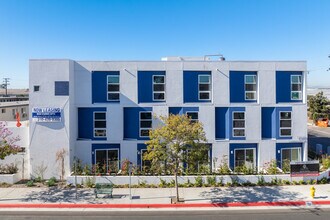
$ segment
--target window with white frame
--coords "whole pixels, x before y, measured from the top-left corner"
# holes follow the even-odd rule
[[[256,100],[257,98],[257,76],[255,75],[245,75],[245,100]]]
[[[100,172],[101,173],[109,173],[118,172],[119,168],[119,150],[117,149],[98,149],[96,150],[95,151],[95,165],[97,165]]]
[[[283,137],[287,136],[291,136],[292,125],[291,112],[280,112],[280,136],[284,136]]]
[[[152,113],[150,112],[140,112],[140,127],[139,131],[140,137],[147,137],[149,136],[149,132],[152,128]]]
[[[110,101],[119,101],[120,97],[120,86],[119,75],[109,75],[107,78],[107,100]]]
[[[198,95],[199,100],[211,100],[211,75],[199,75],[198,78],[199,90]]]
[[[165,76],[163,75],[154,75],[153,78],[153,100],[156,101],[164,101],[165,99]]]
[[[281,149],[281,165],[282,169],[284,168],[288,168],[290,166],[290,162],[296,162],[301,161],[301,155],[300,148],[298,147],[295,147],[291,148],[285,148]]]
[[[233,137],[245,137],[245,112],[233,112]]]
[[[144,157],[147,153],[147,149],[141,149],[141,170],[144,171],[150,171],[151,165],[151,160],[148,160],[144,159]]]
[[[302,100],[302,76],[300,75],[291,75],[291,100]]]
[[[191,119],[189,120],[194,123],[194,122],[198,122],[198,112],[186,112],[187,117]]]
[[[94,137],[106,137],[106,112],[94,112]]]
[[[243,149],[235,149],[235,156],[234,154],[235,162],[235,167],[238,167],[245,166],[248,168],[254,168],[255,166],[255,149],[253,148],[245,148]]]

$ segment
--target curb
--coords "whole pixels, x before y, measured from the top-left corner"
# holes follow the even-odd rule
[[[119,208],[215,208],[220,207],[218,208],[235,207],[274,207],[295,206],[326,205],[330,205],[330,200],[324,200],[322,201],[289,201],[267,202],[244,202],[222,203],[193,203],[183,204],[185,203],[177,204],[79,204],[69,203],[65,204],[61,203],[53,204],[49,203],[37,204],[30,204],[32,203],[25,204],[19,203],[21,204],[0,204],[0,209],[7,208],[74,208],[105,208],[110,209]]]

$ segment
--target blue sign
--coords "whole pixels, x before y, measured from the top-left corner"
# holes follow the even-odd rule
[[[61,122],[61,109],[59,108],[50,108],[44,107],[46,108],[42,108],[34,107],[36,108],[32,108],[32,117],[33,121],[40,122]]]

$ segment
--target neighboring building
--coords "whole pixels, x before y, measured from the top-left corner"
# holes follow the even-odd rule
[[[18,111],[20,118],[21,121],[29,120],[29,102],[27,101],[14,101],[10,102],[0,102],[0,121],[16,121],[16,114]],[[0,99],[1,101],[1,97]]]
[[[121,160],[128,159],[139,166],[143,163],[141,156],[146,148],[144,143],[148,138],[149,129],[157,127],[161,123],[152,115],[186,114],[203,123],[210,148],[208,155],[214,170],[224,156],[228,156],[229,165],[232,169],[243,164],[259,169],[272,159],[276,159],[280,168],[284,160],[298,161],[307,160],[307,147],[306,62],[298,61],[269,62],[259,61],[210,61],[179,58],[172,58],[165,61],[102,61],[98,62],[63,60],[30,60],[30,111],[33,115],[30,119],[30,144],[29,149],[30,171],[31,175],[44,162],[48,167],[45,177],[58,176],[56,153],[63,148],[67,151],[66,162],[66,175],[70,174],[70,168],[75,157],[90,165],[97,163],[104,165],[107,169],[119,168]]]

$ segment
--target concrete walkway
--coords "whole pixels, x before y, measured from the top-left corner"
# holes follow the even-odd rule
[[[171,204],[171,197],[175,196],[175,188],[134,188],[131,190],[132,194],[132,199],[129,198],[129,189],[117,188],[113,189],[113,198],[101,195],[96,199],[92,189],[78,189],[77,196],[74,188],[64,189],[54,187],[48,188],[13,188],[0,188],[0,204],[64,204],[153,204]],[[190,188],[179,188],[180,198],[184,198],[186,204],[198,204],[203,203],[207,204],[224,203],[251,203],[260,202],[299,201],[330,201],[330,183],[323,185],[316,185],[316,194],[314,200],[310,196],[310,185],[286,186],[241,187],[212,187]]]

